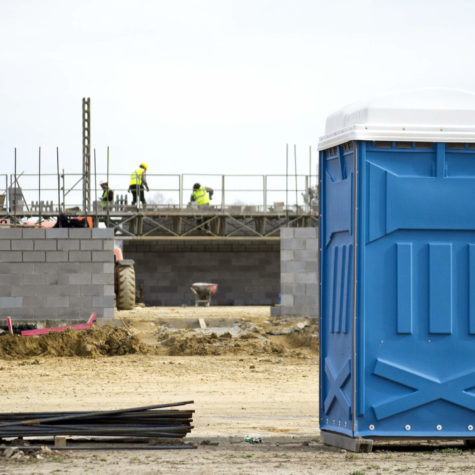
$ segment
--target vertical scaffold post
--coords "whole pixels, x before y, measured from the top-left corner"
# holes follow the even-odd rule
[[[82,98],[82,113],[83,135],[83,209],[86,214],[90,211],[91,183],[90,179],[91,177],[91,127],[90,98]]]
[[[225,206],[225,175],[222,175],[221,192],[222,190],[221,203],[221,211],[224,212]]]
[[[263,212],[267,212],[267,176],[263,174]]]

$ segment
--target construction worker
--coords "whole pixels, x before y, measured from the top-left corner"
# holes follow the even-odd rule
[[[146,179],[146,171],[148,167],[145,163],[141,163],[139,167],[133,172],[131,176],[131,180],[129,186],[129,190],[132,194],[133,199],[131,204],[134,205],[137,203],[137,196],[140,192],[140,200],[145,208],[146,203],[144,193],[144,188],[149,192],[149,188]]]
[[[114,194],[113,190],[109,189],[108,182],[106,181],[102,181],[101,180],[100,185],[103,191],[103,193],[101,197],[101,204],[103,209],[110,209],[113,203],[114,195]]]
[[[193,191],[190,198],[190,205],[193,201],[197,204],[199,209],[204,210],[208,208],[214,192],[212,188],[203,186],[199,183],[195,183],[193,186]],[[209,223],[206,223],[207,219],[204,217],[202,217],[197,219],[198,224],[200,225],[200,229],[209,232],[210,228]]]
[[[211,200],[214,192],[213,188],[201,186],[200,183],[195,183],[193,186],[193,190],[192,194],[190,198],[190,202],[196,202],[199,207],[205,207],[209,206]]]

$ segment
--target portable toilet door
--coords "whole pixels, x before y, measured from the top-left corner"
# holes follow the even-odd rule
[[[320,313],[320,425],[323,442],[353,450],[370,447],[376,438],[444,438],[471,439],[475,434],[475,94],[440,88],[396,94],[366,103],[349,106],[327,118],[326,135],[320,139],[320,270],[321,278]]]

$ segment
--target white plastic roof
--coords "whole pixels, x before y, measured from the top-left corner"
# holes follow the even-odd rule
[[[396,93],[365,102],[353,103],[330,115],[326,122],[325,135],[320,138],[319,149],[321,150],[353,140],[404,141],[447,142],[475,142],[475,93],[453,89],[430,88],[426,89]]]

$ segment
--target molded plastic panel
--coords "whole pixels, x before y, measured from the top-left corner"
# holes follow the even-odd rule
[[[339,146],[330,151],[323,152],[320,161],[321,191],[321,207],[320,240],[322,249],[321,266],[322,295],[321,304],[321,377],[320,409],[321,427],[351,435],[353,418],[352,403],[353,384],[352,369],[352,324],[353,302],[353,255],[354,171],[355,157],[353,147]]]
[[[360,186],[361,226],[358,238],[361,252],[358,257],[358,275],[362,277],[358,284],[358,372],[356,393],[358,412],[357,428],[354,435],[383,436],[474,437],[468,426],[475,425],[475,150],[449,150],[444,143],[434,144],[433,150],[386,150],[375,148],[371,142],[362,142],[360,158]],[[416,166],[402,168],[400,158],[402,154],[410,155]]]

